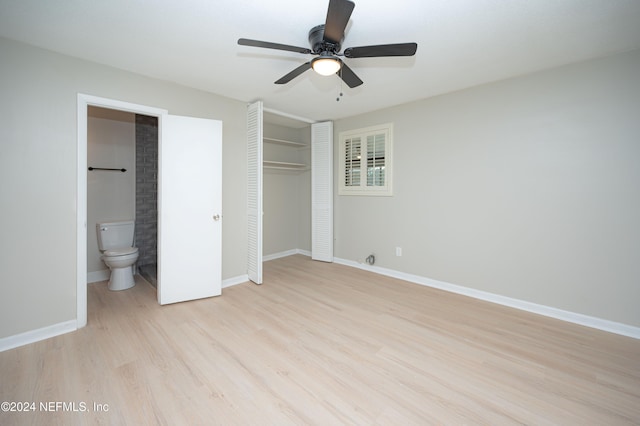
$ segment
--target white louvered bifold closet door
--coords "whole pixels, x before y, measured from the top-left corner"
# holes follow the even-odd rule
[[[247,205],[248,227],[248,248],[247,273],[250,280],[257,284],[262,284],[262,242],[263,186],[262,182],[263,170],[263,103],[259,101],[248,106],[247,117],[247,155],[248,159],[247,170]]]
[[[312,124],[312,138],[311,147],[312,179],[311,185],[312,189],[312,259],[327,262],[333,262],[333,122],[322,122]]]

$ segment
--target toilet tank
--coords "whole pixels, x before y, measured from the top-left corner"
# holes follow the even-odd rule
[[[96,224],[98,246],[101,251],[127,247],[132,247],[134,238],[134,221],[120,221],[118,222],[105,222]]]

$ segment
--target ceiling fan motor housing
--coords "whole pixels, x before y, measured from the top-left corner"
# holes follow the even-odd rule
[[[313,52],[317,54],[320,54],[324,52],[329,52],[333,54],[337,54],[341,48],[341,44],[344,38],[338,43],[333,43],[328,41],[324,39],[324,31],[325,25],[323,24],[313,27],[309,32],[308,39]]]

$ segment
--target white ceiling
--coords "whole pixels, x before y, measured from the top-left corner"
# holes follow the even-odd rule
[[[336,76],[322,77],[309,70],[285,86],[274,85],[274,81],[312,57],[307,55],[236,45],[241,37],[307,47],[308,30],[325,21],[328,0],[268,0],[0,0],[0,35],[62,53],[173,82],[247,102],[262,98],[268,107],[317,120],[336,119],[507,78],[640,47],[640,0],[357,0],[342,47],[405,42],[418,42],[416,57],[345,59],[365,84],[351,90]],[[340,90],[345,94],[340,101],[335,101]]]

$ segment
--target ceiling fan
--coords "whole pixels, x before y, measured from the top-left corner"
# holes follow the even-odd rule
[[[306,71],[312,69],[322,75],[338,74],[349,87],[353,88],[363,84],[362,80],[348,67],[340,57],[353,58],[403,56],[413,56],[417,49],[417,43],[405,43],[365,46],[348,48],[339,54],[344,38],[344,32],[355,5],[351,0],[330,0],[325,24],[313,27],[309,32],[308,37],[311,49],[307,48],[242,38],[237,41],[239,45],[258,47],[316,55],[317,57],[293,70],[275,82],[275,84],[285,84]]]

